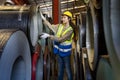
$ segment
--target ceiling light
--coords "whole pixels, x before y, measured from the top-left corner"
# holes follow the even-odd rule
[[[72,2],[76,1],[74,0],[70,0],[66,1],[62,1],[61,4]],[[77,1],[79,0],[75,0]]]
[[[87,6],[83,5],[81,6],[77,6],[73,8],[74,7],[70,8],[62,9],[62,11],[75,9],[81,8],[85,8]]]

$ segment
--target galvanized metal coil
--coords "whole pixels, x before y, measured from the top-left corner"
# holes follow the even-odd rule
[[[99,64],[97,70],[96,80],[116,80],[115,77],[114,73],[112,69],[112,67],[108,59],[109,58],[101,57],[101,60],[100,58]]]
[[[102,18],[102,14],[101,16],[102,12],[101,9],[97,10],[95,9],[92,3],[90,3],[90,8],[88,8],[87,12],[87,16],[86,31],[86,46],[88,53],[88,58],[91,70],[93,70],[93,72],[96,68],[98,63],[99,55],[107,54],[107,50],[106,48],[104,34],[103,27]]]
[[[2,47],[2,52],[0,54],[1,54],[0,61],[0,80],[25,80],[23,79],[27,80],[31,80],[31,56],[30,49],[29,45],[28,40],[25,35],[22,31],[15,30],[1,29],[0,32],[1,32],[0,35],[1,36],[4,35],[4,36],[3,37],[3,38],[0,38],[0,42],[1,41],[4,39],[5,41],[2,45],[5,47]],[[6,34],[5,36],[4,34],[5,34]],[[6,37],[6,41],[5,39]]]
[[[115,77],[115,80],[119,80],[120,78],[119,73],[120,75],[120,34],[119,36],[120,32],[120,26],[119,28],[120,22],[119,23],[120,19],[120,5],[119,7],[120,0],[105,0],[107,1],[103,1],[103,15],[104,29],[106,42],[109,55],[110,56],[110,60],[112,67]]]
[[[80,23],[81,21],[80,28],[80,46],[81,48],[86,47],[86,13],[81,13],[80,16]]]
[[[42,22],[39,11],[38,6],[34,5],[30,6],[22,5],[24,6],[0,6],[0,29],[16,29],[16,28],[21,30],[25,32],[29,40],[33,47],[34,46],[35,46],[38,40],[38,34],[41,33],[43,25]]]

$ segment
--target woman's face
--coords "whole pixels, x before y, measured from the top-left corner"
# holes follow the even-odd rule
[[[64,15],[63,14],[62,19],[63,24],[65,24],[69,22],[68,16]]]

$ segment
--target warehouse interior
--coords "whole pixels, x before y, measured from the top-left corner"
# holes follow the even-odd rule
[[[0,80],[58,80],[59,73],[58,56],[57,54],[54,54],[54,41],[50,37],[42,38],[40,37],[44,33],[48,35],[56,36],[49,26],[45,24],[44,17],[50,24],[54,25],[61,24],[62,22],[63,15],[65,11],[69,11],[72,15],[71,20],[75,26],[71,28],[74,29],[74,35],[71,45],[72,45],[70,59],[70,63],[72,71],[73,80],[120,80],[120,51],[120,21],[120,0],[0,0]],[[64,68],[63,80],[69,80],[69,77],[67,73]]]

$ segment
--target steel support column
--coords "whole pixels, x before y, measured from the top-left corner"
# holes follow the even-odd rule
[[[60,0],[53,0],[53,22],[54,24],[58,24],[60,21],[60,15],[59,15],[61,11],[60,10]]]

